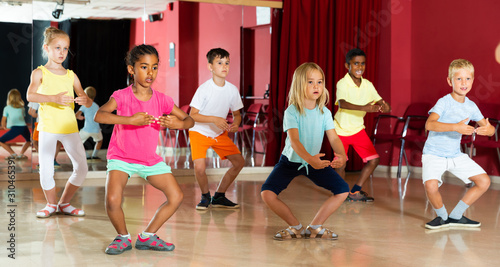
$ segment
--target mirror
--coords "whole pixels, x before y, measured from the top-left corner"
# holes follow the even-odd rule
[[[0,1],[0,37],[0,47],[2,51],[0,54],[0,60],[5,63],[0,66],[3,79],[2,79],[0,99],[0,107],[3,111],[7,104],[7,96],[9,91],[14,88],[19,91],[24,102],[24,110],[26,126],[31,129],[30,118],[27,112],[26,89],[29,84],[31,69],[31,60],[32,24],[32,5],[31,0],[23,0],[19,2],[15,1]],[[14,169],[15,174],[31,172],[31,150],[28,146],[26,151],[20,156],[26,141],[21,135],[10,137],[6,136],[2,140],[18,157],[12,160],[3,160],[12,154],[4,147],[0,148],[0,171],[1,177],[7,178],[7,174],[11,175]],[[0,137],[13,129],[9,122],[17,121],[11,118],[22,109],[16,109],[15,113],[10,113],[6,116],[7,128],[0,129]],[[20,118],[15,125],[17,127],[24,127]]]
[[[63,7],[52,2],[34,1],[33,8],[34,36],[42,36],[44,28],[50,25],[62,25],[65,31],[70,32],[71,40],[70,54],[66,63],[79,77],[83,87],[94,86],[98,92],[95,101],[99,106],[106,103],[113,91],[127,86],[127,78],[126,67],[123,61],[126,51],[134,44],[147,43],[155,46],[160,54],[160,69],[153,88],[163,92],[172,97],[178,106],[188,105],[197,87],[212,76],[207,69],[205,55],[208,50],[215,47],[223,47],[231,53],[231,69],[227,80],[239,87],[246,108],[253,103],[267,105],[268,101],[266,91],[270,83],[270,58],[271,42],[270,9],[219,4],[184,2],[171,2],[164,0],[149,0],[134,3],[103,1],[82,5],[81,0],[66,1]],[[189,150],[186,146],[185,135],[180,131],[164,131],[159,139],[158,152],[172,168],[192,168]],[[96,155],[103,160],[88,160],[90,171],[106,171],[106,151],[113,126],[101,125],[104,138],[103,148]],[[247,166],[260,166],[263,159],[263,154],[254,153],[254,159],[250,159],[253,131],[241,134],[247,144],[242,150],[247,159]],[[56,159],[62,166],[55,171],[72,171],[71,162],[62,148]],[[216,167],[224,167],[228,165],[208,152],[207,166]],[[117,48],[108,41],[123,37],[128,32],[125,48]],[[88,157],[92,152],[94,143],[90,139],[85,143]],[[255,151],[262,152],[263,148],[257,136]],[[33,68],[45,64],[46,59],[38,63],[34,57]],[[68,20],[74,10],[79,10],[81,15]],[[63,10],[58,19],[52,15],[58,8]],[[37,153],[33,153],[33,165],[38,164]],[[101,31],[109,27],[108,35],[100,36]],[[33,45],[33,51],[40,50],[41,40],[38,45]],[[117,34],[118,29],[124,29],[125,34]],[[112,53],[120,49],[124,50],[119,53]],[[83,123],[79,121],[79,128],[83,127]],[[263,122],[264,116],[258,119]]]

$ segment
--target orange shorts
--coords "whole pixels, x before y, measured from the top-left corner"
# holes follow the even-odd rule
[[[192,160],[194,160],[202,158],[206,158],[206,155],[208,148],[212,147],[213,150],[219,155],[222,160],[226,159],[226,156],[237,154],[242,154],[232,140],[228,136],[227,130],[223,133],[215,138],[208,137],[194,131],[189,131],[190,145],[191,146]]]
[[[38,124],[38,122],[35,122],[34,126],[32,139],[35,141],[39,141],[39,132],[37,128]]]

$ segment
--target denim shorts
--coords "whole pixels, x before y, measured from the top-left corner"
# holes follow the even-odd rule
[[[160,162],[152,166],[148,166],[140,164],[128,163],[120,160],[116,160],[110,159],[107,164],[107,174],[111,171],[116,170],[124,172],[128,174],[130,179],[133,174],[137,174],[141,177],[145,179],[149,176],[159,175],[162,174],[171,173],[171,167],[164,162]]]
[[[308,172],[305,167],[303,168],[299,168],[303,165],[299,163],[290,162],[286,156],[281,155],[280,160],[268,177],[262,187],[262,191],[269,190],[278,195],[287,187],[294,178],[300,175],[303,175],[307,177],[317,185],[331,191],[334,195],[349,192],[349,186],[337,172],[331,166],[321,169],[314,169],[309,163],[307,166]]]

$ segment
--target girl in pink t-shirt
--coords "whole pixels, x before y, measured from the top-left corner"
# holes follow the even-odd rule
[[[115,91],[108,102],[99,109],[95,116],[95,121],[100,123],[115,124],[113,132],[108,148],[108,156],[106,190],[106,207],[107,213],[118,235],[104,251],[108,254],[116,255],[132,248],[131,237],[126,227],[122,205],[123,191],[130,175],[137,174],[147,180],[150,184],[164,193],[168,201],[161,204],[153,218],[143,232],[138,235],[135,248],[143,250],[172,251],[175,246],[162,240],[155,234],[158,230],[174,213],[182,202],[183,194],[169,167],[156,152],[159,132],[160,128],[180,129],[191,128],[194,124],[194,120],[174,104],[172,98],[152,89],[151,85],[157,76],[159,59],[158,52],[152,45],[140,45],[133,48],[127,56],[128,71],[133,77],[133,84],[127,88]],[[111,112],[117,111],[116,115]]]

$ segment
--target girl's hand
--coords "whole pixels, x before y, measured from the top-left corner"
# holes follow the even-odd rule
[[[161,126],[164,127],[171,129],[182,129],[183,125],[183,121],[176,117],[176,116],[171,115],[168,115],[164,116],[160,116],[158,119],[158,124],[159,122]]]
[[[326,160],[322,160],[321,157],[322,157],[326,154],[322,153],[316,154],[318,155],[313,156],[310,162],[307,162],[315,169],[322,169],[327,167],[330,165],[330,161]]]
[[[74,99],[75,103],[79,104],[80,105],[85,106],[88,102],[89,98],[85,96],[81,96],[77,97]]]
[[[67,106],[74,101],[74,98],[70,96],[68,96],[66,92],[62,92],[60,93],[53,96],[55,96],[55,100],[54,102],[58,104]]]
[[[136,113],[130,117],[130,125],[142,126],[143,125],[148,125],[152,123],[155,123],[155,119],[154,116],[148,115],[147,112],[139,112],[137,113]]]
[[[213,122],[217,127],[223,130],[228,130],[229,132],[229,126],[226,120],[222,118],[218,117],[214,117]]]
[[[76,115],[76,118],[79,120],[83,120],[86,118],[81,114],[83,113],[80,113]]]
[[[335,157],[334,158],[330,165],[333,168],[339,168],[343,166],[346,162],[346,160],[345,156],[341,155],[338,154],[334,152]]]

